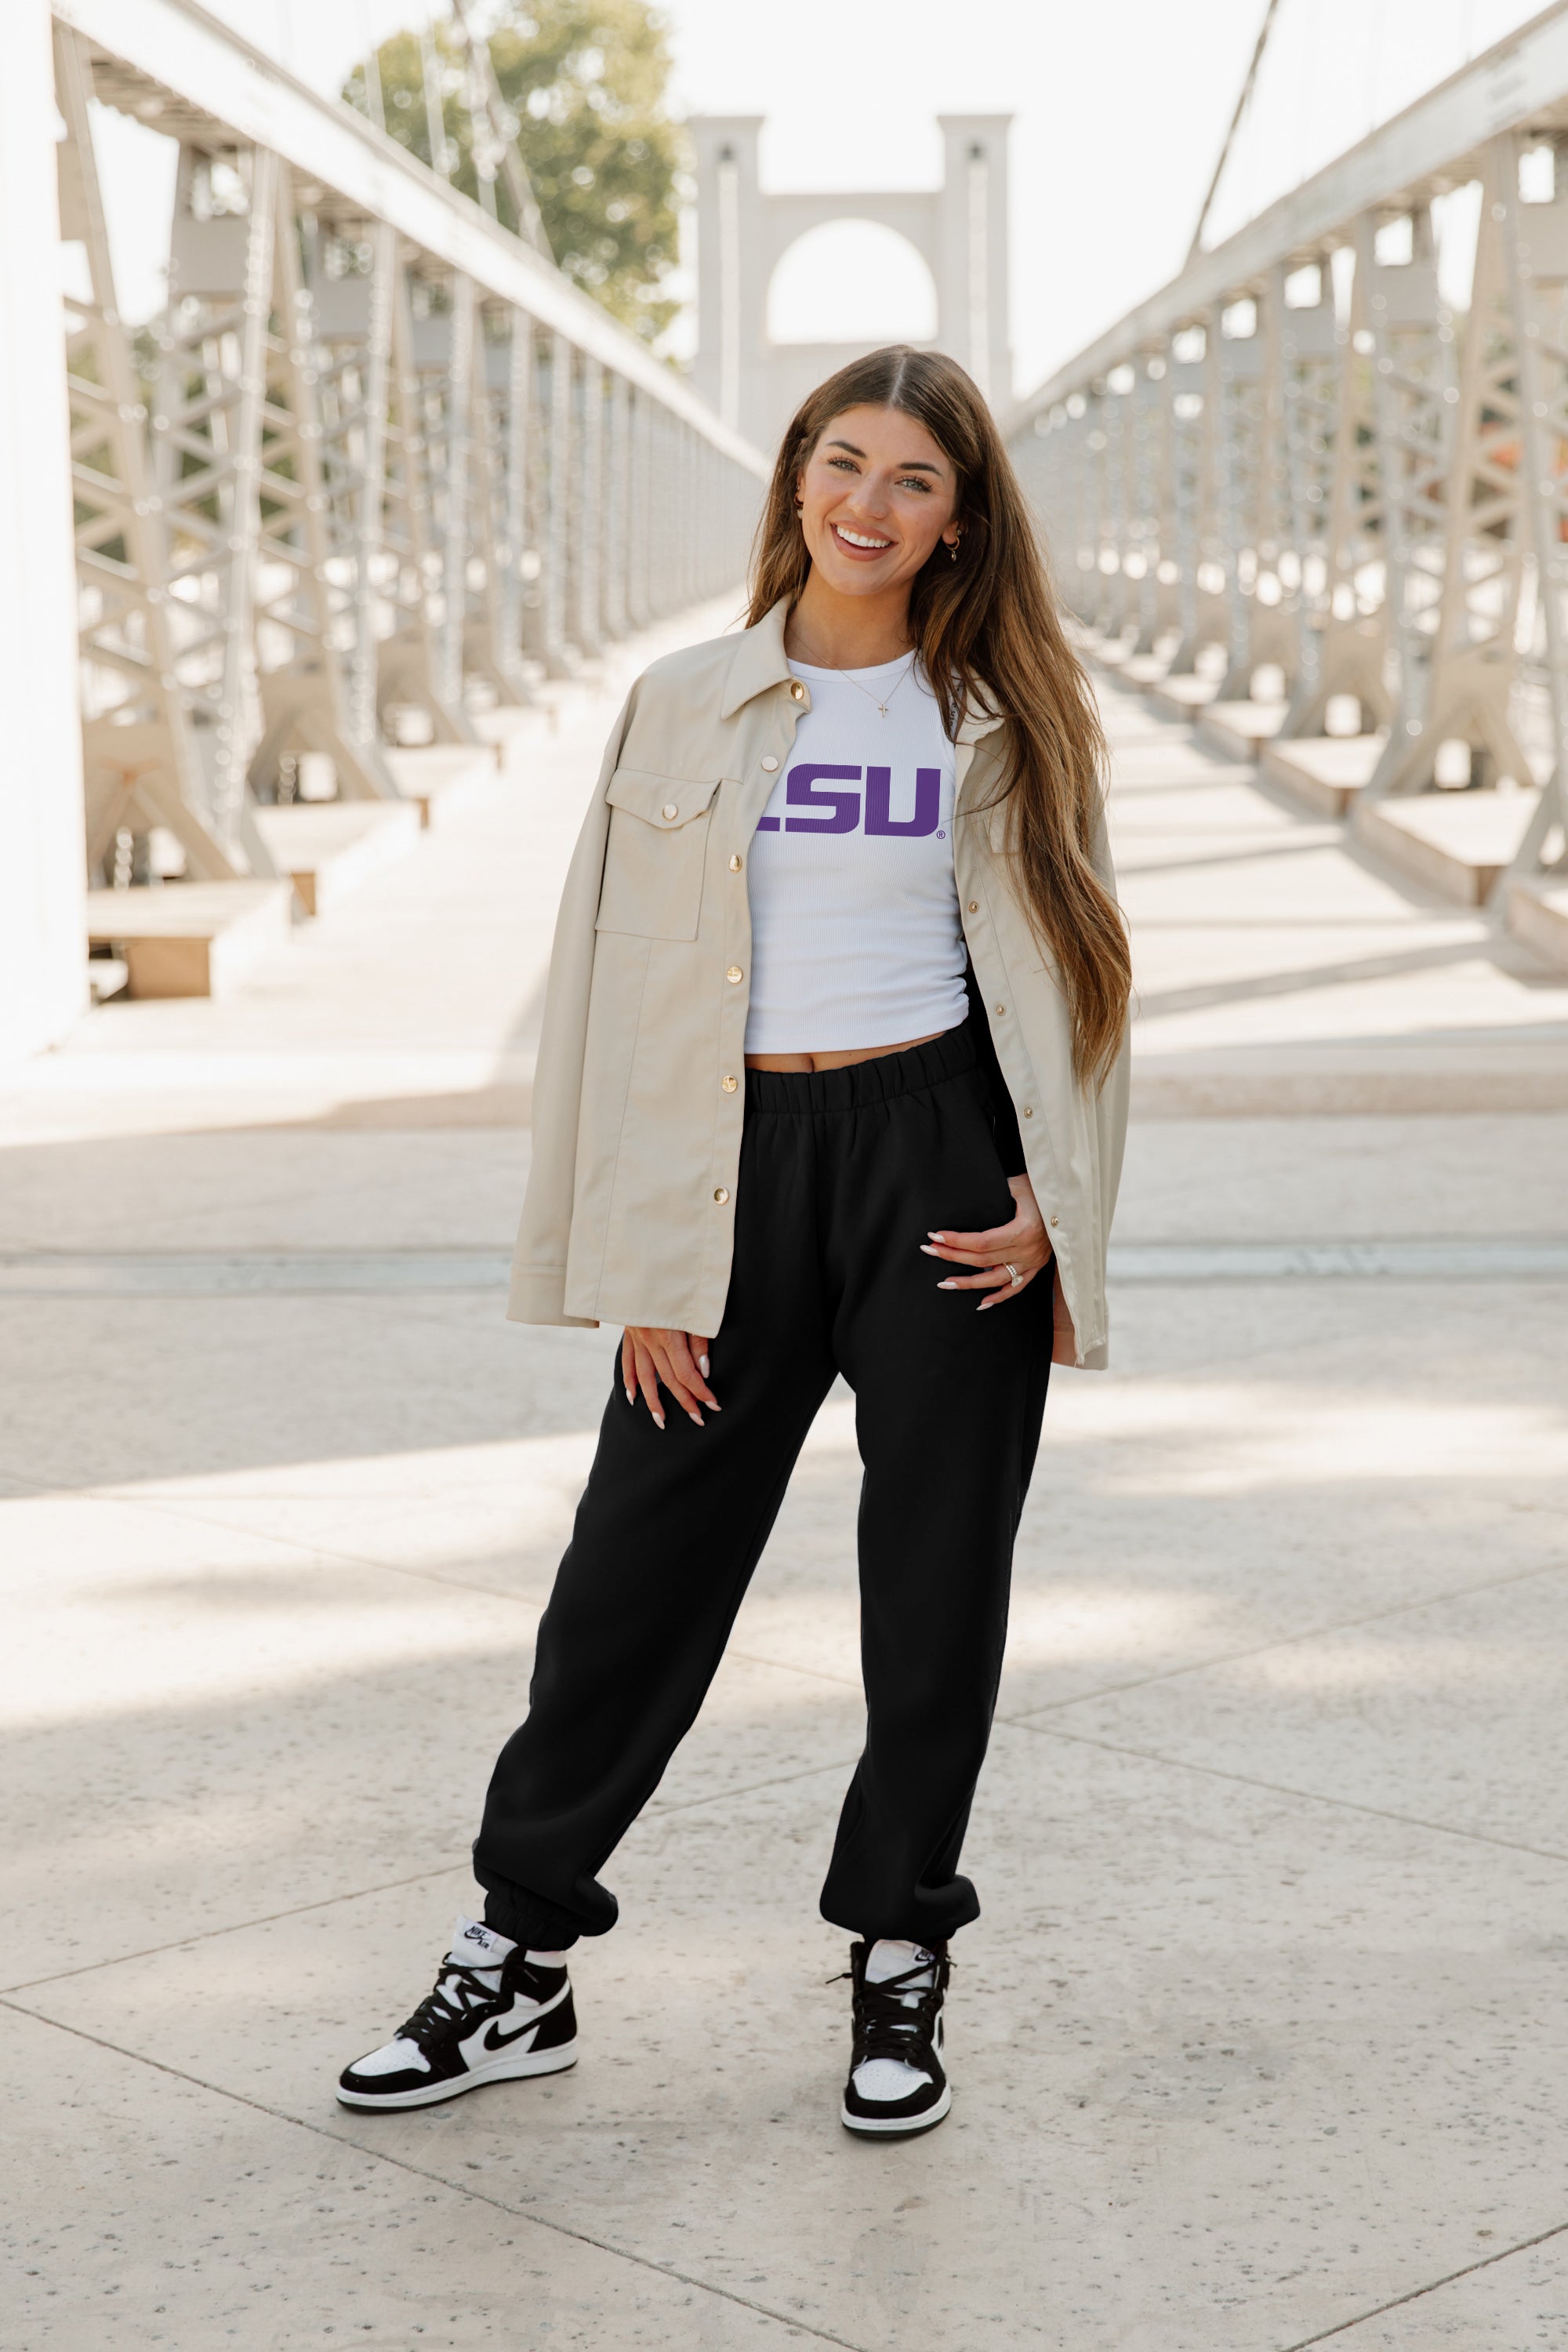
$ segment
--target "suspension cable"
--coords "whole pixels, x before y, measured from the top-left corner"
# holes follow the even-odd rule
[[[385,129],[384,93],[381,68],[379,48],[372,36],[367,0],[359,0],[359,16],[363,53],[363,71],[366,114],[378,129]]]
[[[1267,0],[1265,14],[1244,82],[1219,156],[1200,212],[1187,256],[1189,266],[1201,250],[1203,234],[1240,126],[1248,107],[1272,26],[1279,8],[1279,0]]]
[[[504,105],[487,40],[472,25],[464,0],[451,0],[453,24],[467,51],[472,87],[477,92],[495,152],[496,161],[510,197],[517,220],[517,233],[549,259],[554,258],[537,201],[519,148],[517,118]]]
[[[426,21],[420,26],[419,40],[424,99],[431,167],[443,179],[449,181],[451,176],[437,51],[431,23]]]

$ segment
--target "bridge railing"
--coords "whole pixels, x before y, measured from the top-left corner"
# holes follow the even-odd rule
[[[1563,866],[1568,744],[1568,7],[1551,7],[1185,269],[1038,389],[1008,421],[1009,440],[1043,520],[1061,590],[1100,653],[1147,684],[1186,678],[1191,705],[1272,702],[1235,717],[1236,731],[1288,744],[1332,733],[1360,736],[1363,753],[1339,758],[1364,805],[1458,786],[1498,796],[1501,880]],[[1439,236],[1464,233],[1456,190],[1479,189],[1479,226],[1468,302],[1458,301]]]
[[[524,704],[540,675],[563,676],[614,639],[741,580],[765,469],[763,460],[549,261],[348,107],[317,95],[191,0],[54,0],[62,235],[86,253],[67,304],[68,397],[79,588],[88,865],[94,880],[127,883],[148,877],[148,844],[172,834],[186,876],[207,880],[272,871],[256,807],[290,790],[301,754],[324,755],[342,798],[397,798],[387,747],[400,740],[474,740],[474,699]],[[166,132],[180,144],[166,310],[150,333],[132,335],[120,313],[92,132],[93,99]]]

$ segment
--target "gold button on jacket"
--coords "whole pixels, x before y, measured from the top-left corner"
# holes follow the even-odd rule
[[[753,628],[661,657],[637,680],[616,724],[561,897],[532,1092],[533,1151],[514,1261],[509,1313],[537,1324],[628,1322],[713,1333],[721,1328],[731,1270],[733,1221],[705,1211],[737,1202],[744,1090],[721,1081],[716,1106],[711,1071],[739,1072],[744,1046],[752,935],[747,890],[731,887],[802,715],[784,653],[782,604]],[[1008,1006],[994,1031],[1002,1073],[1026,1121],[1026,1161],[1038,1199],[1051,1202],[1059,1289],[1073,1323],[1080,1364],[1106,1362],[1105,1252],[1126,1130],[1127,1045],[1098,1094],[1073,1080],[1067,1003],[1014,891],[999,795],[1005,740],[1002,722],[972,713],[958,728],[953,848],[960,907],[986,907],[968,942],[984,1003]],[[1092,848],[1098,872],[1114,887],[1103,823]]]

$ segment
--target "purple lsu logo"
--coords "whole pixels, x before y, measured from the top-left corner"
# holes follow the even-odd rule
[[[856,831],[861,816],[861,793],[858,791],[827,792],[816,789],[819,781],[858,783],[865,773],[864,831],[866,835],[917,839],[937,834],[940,815],[941,770],[931,767],[916,768],[913,815],[895,819],[891,814],[891,770],[884,766],[853,766],[804,763],[790,769],[786,781],[786,803],[789,809],[815,813],[786,815],[783,828],[786,833],[840,834]],[[758,831],[779,831],[779,818],[764,815],[758,822]]]

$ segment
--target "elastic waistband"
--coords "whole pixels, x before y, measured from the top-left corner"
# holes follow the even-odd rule
[[[853,1111],[942,1083],[977,1066],[978,1056],[971,1020],[924,1044],[837,1069],[794,1073],[746,1070],[745,1104],[748,1112],[797,1114]]]

